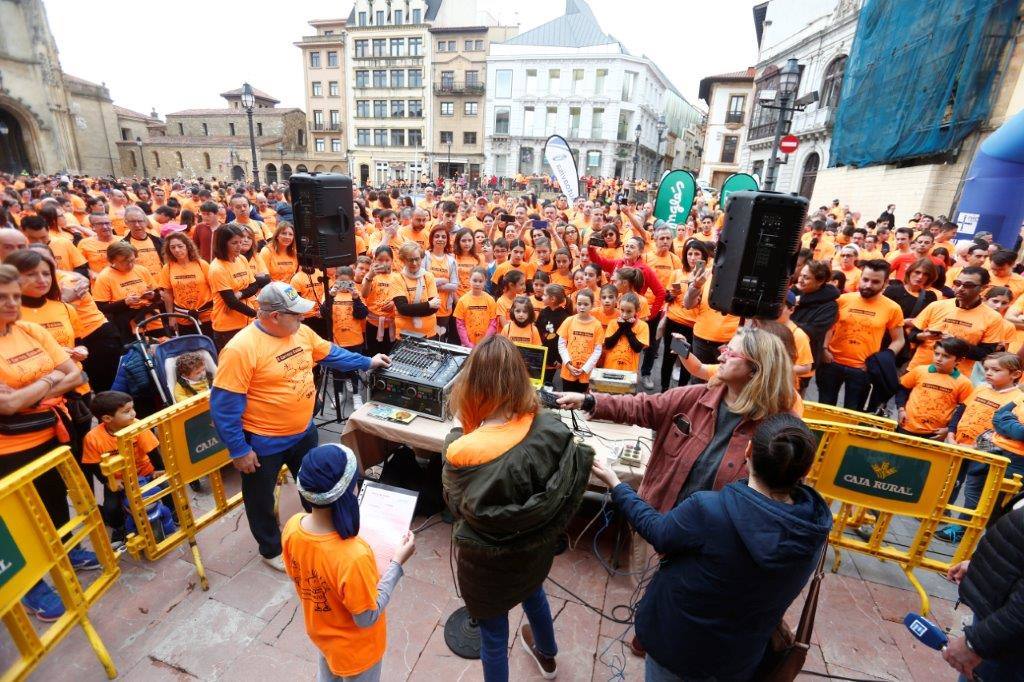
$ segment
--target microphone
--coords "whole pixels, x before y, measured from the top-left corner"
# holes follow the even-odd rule
[[[913,612],[909,612],[904,619],[904,624],[911,633],[920,641],[925,645],[935,650],[940,651],[944,649],[948,643],[948,638],[945,632],[936,624]]]

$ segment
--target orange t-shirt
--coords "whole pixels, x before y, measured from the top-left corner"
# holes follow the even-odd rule
[[[523,272],[527,281],[531,281],[536,273],[536,265],[530,261],[524,260],[517,266],[512,265],[511,261],[506,261],[496,266],[495,270],[492,276],[492,283],[497,286],[501,286],[502,277],[508,272],[514,269]]]
[[[49,247],[53,255],[57,269],[69,271],[87,263],[86,259],[70,239],[62,237],[56,237],[49,240]]]
[[[878,352],[886,332],[890,332],[903,324],[904,320],[902,310],[897,303],[882,295],[866,299],[858,292],[842,294],[838,299],[838,316],[828,348],[836,363],[843,366],[862,369],[868,356]]]
[[[915,327],[923,331],[939,331],[962,339],[973,345],[980,343],[999,343],[1003,337],[1003,318],[991,308],[983,302],[971,309],[964,309],[957,306],[955,299],[936,301],[925,307],[913,322]],[[931,364],[933,357],[934,340],[922,340],[908,365],[908,369]],[[961,373],[969,376],[976,361],[964,358],[957,366]]]
[[[258,256],[264,269],[270,276],[272,280],[288,283],[299,269],[297,256],[291,256],[286,252],[282,253],[275,251],[269,245],[262,248]]]
[[[121,301],[131,294],[140,294],[158,289],[158,285],[149,270],[137,263],[130,272],[125,273],[108,266],[97,277],[93,285],[93,295],[96,301],[105,302]],[[152,305],[153,299],[143,299],[134,307],[141,308]]]
[[[673,293],[674,298],[666,307],[666,314],[668,319],[676,323],[692,327],[697,319],[698,309],[688,309],[683,306],[683,301],[686,290],[690,287],[689,275],[680,268],[674,272],[669,290]],[[678,283],[680,285],[677,291],[674,285]]]
[[[945,374],[934,371],[931,365],[913,367],[899,380],[903,387],[912,390],[904,409],[907,415],[902,426],[912,433],[926,436],[939,429],[946,427],[957,405],[964,402],[972,392],[972,386],[968,377],[956,370],[953,374]]]
[[[567,275],[563,274],[557,270],[553,270],[550,274],[550,284],[558,285],[562,287],[567,296],[573,291],[574,287],[571,273]]]
[[[230,262],[216,258],[209,264],[209,283],[213,298],[212,319],[212,326],[215,331],[225,332],[240,329],[249,324],[250,318],[243,313],[230,309],[224,302],[219,292],[226,291],[240,292],[255,281],[254,277],[247,261],[244,256],[239,255],[234,261]],[[248,301],[242,301],[248,305]]]
[[[106,318],[97,306],[90,292],[86,291],[82,297],[71,302],[78,314],[83,334],[83,338],[91,334],[104,324],[108,322]],[[65,287],[82,276],[77,273],[69,273],[60,270],[57,275],[60,286]]]
[[[514,295],[510,297],[508,295],[502,294],[495,299],[498,322],[499,326],[503,326],[509,319],[510,311],[515,299],[518,295]]]
[[[704,284],[699,305],[695,309],[697,313],[694,325],[694,336],[711,342],[728,343],[737,332],[740,317],[731,315],[723,314],[711,308],[709,304],[711,281],[710,277]]]
[[[37,381],[69,358],[52,335],[34,322],[18,321],[11,325],[7,335],[0,338],[0,381],[16,391]],[[55,427],[25,434],[3,436],[0,440],[0,455],[16,454],[45,443],[56,436]],[[18,414],[28,414],[44,411],[35,406],[21,410]]]
[[[502,424],[485,424],[451,442],[445,452],[445,459],[447,463],[456,468],[482,465],[497,459],[524,439],[532,426],[535,415],[531,413],[526,413]]]
[[[263,331],[256,325],[249,325],[236,334],[221,351],[213,386],[247,396],[246,406],[242,416],[243,429],[252,433],[268,436],[288,436],[303,432],[309,425],[313,410],[315,394],[312,367],[330,353],[331,343],[321,338],[309,327],[301,324],[295,333],[286,337],[275,337]]]
[[[110,433],[104,424],[100,423],[89,431],[84,437],[82,462],[88,464],[95,464],[100,463],[103,454],[114,453],[118,451],[116,435]],[[148,454],[159,446],[159,440],[151,431],[145,430],[138,435],[134,443],[134,458],[137,476],[148,476],[154,472],[155,468]],[[122,477],[118,473],[117,478]]]
[[[451,272],[449,260],[451,256],[444,253],[441,257],[431,255],[429,262],[429,272],[433,275],[435,282],[439,279],[450,279]],[[451,293],[447,291],[439,291],[440,307],[437,312],[437,315],[444,317],[451,315],[454,304],[452,300]]]
[[[365,327],[365,319],[359,320],[354,319],[354,301],[352,293],[347,291],[339,291],[333,296],[332,311],[333,342],[342,347],[349,348],[360,346],[364,343]]]
[[[793,334],[797,355],[794,365],[813,365],[813,357],[809,337],[807,334],[794,323],[790,321],[785,324]],[[814,376],[814,372],[813,367],[810,371],[803,373],[798,373],[796,376],[801,378]]]
[[[1005,277],[998,277],[990,272],[990,278],[989,287],[996,286],[1001,286],[1011,289],[1013,300],[1018,299],[1024,291],[1024,276],[1011,272],[1011,274]],[[947,277],[947,282],[951,282],[953,278]]]
[[[530,324],[525,327],[521,327],[510,320],[500,330],[499,335],[506,337],[516,344],[541,345],[541,338],[539,332],[534,324]]]
[[[625,336],[621,336],[613,348],[607,349],[600,363],[601,368],[632,372],[638,372],[641,353],[633,350]],[[632,326],[632,330],[638,341],[642,342],[646,348],[649,344],[649,326],[641,320],[637,319]],[[605,333],[606,337],[613,335],[618,331],[620,325],[617,318],[608,323]]]
[[[429,235],[429,228],[425,227],[421,230],[417,232],[413,231],[410,226],[403,226],[398,229],[397,234],[397,238],[400,243],[411,242],[418,244],[424,252],[430,250]]]
[[[210,265],[204,260],[200,259],[196,261],[190,261],[183,265],[177,262],[164,265],[161,269],[159,275],[159,286],[172,294],[174,303],[177,307],[190,310],[197,310],[211,301],[212,295],[209,282],[209,275]],[[200,314],[200,321],[206,321],[210,319],[211,313],[207,310]]]
[[[344,539],[336,533],[312,534],[301,527],[302,514],[297,514],[287,522],[282,532],[283,559],[286,571],[293,581],[301,603],[307,634],[324,657],[333,675],[340,677],[355,676],[371,668],[383,658],[386,645],[387,620],[384,612],[370,627],[362,628],[355,623],[353,615],[377,609],[377,585],[380,578],[372,548],[359,536]]]
[[[395,318],[395,327],[399,336],[404,332],[413,332],[422,334],[429,338],[435,336],[437,332],[437,313],[421,317],[406,317],[396,311]],[[409,278],[402,272],[392,273],[391,300],[402,297],[406,298],[408,303],[412,304],[416,302],[416,293],[420,285],[418,278]],[[424,272],[422,282],[422,290],[419,299],[419,303],[425,303],[435,297],[439,297],[433,274],[429,272]]]
[[[559,336],[565,340],[571,364],[580,369],[595,351],[603,342],[605,336],[603,323],[595,317],[586,322],[581,321],[578,315],[573,315],[564,320],[558,331]],[[562,378],[570,381],[589,382],[589,374],[585,373],[575,378],[564,364],[561,370]]]
[[[62,301],[48,300],[39,308],[34,308],[22,305],[20,319],[38,324],[51,334],[61,347],[70,349],[76,345],[75,340],[84,338],[85,334],[78,314],[73,306]],[[92,391],[87,381],[73,390],[77,393],[85,396]],[[80,369],[82,363],[76,363]]]
[[[993,416],[996,411],[1008,403],[1018,401],[1024,397],[1016,385],[1001,391],[994,389],[986,383],[975,387],[964,403],[965,408],[959,420],[955,437],[957,443],[969,447],[975,447],[977,438],[982,433],[993,428]]]
[[[115,240],[108,242],[104,242],[94,237],[86,237],[80,241],[77,247],[86,260],[92,273],[97,274],[103,270],[109,263],[106,255],[107,249]]]
[[[317,316],[325,299],[325,293],[322,270],[315,268],[313,273],[307,273],[300,270],[290,278],[290,284],[302,298],[314,302],[314,307],[302,317],[306,319]]]
[[[163,264],[159,253],[156,248],[152,239],[146,239],[141,241],[128,237],[126,242],[135,247],[138,253],[136,263],[146,268],[154,278],[158,276]]]
[[[466,327],[467,335],[471,343],[475,345],[483,339],[487,331],[497,314],[497,306],[495,300],[484,291],[477,295],[471,291],[460,297],[455,307],[454,316],[457,320],[462,320]]]
[[[470,291],[470,277],[473,269],[477,267],[481,267],[485,264],[481,260],[471,255],[464,255],[455,257],[459,281],[459,287],[456,293],[458,297],[462,297]]]
[[[393,312],[384,315],[382,308],[384,305],[392,300],[391,292],[394,273],[377,275],[371,280],[369,293],[364,297],[364,301],[371,315],[379,317],[395,317]]]
[[[611,321],[618,318],[619,313],[617,306],[606,310],[603,305],[598,305],[591,310],[591,315],[598,319],[607,328]]]

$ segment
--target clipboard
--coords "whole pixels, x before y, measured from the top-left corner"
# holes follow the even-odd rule
[[[379,574],[382,575],[389,564],[402,537],[410,528],[418,496],[416,491],[391,486],[368,480],[363,480],[358,497],[360,514],[360,530],[358,535],[373,549]]]

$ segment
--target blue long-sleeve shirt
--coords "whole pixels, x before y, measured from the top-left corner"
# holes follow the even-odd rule
[[[215,415],[214,424],[219,437],[228,449],[231,458],[237,458],[246,455],[251,451],[260,456],[269,456],[288,449],[300,441],[308,431],[312,423],[312,416],[309,425],[299,433],[285,436],[265,436],[244,431],[242,425],[242,416],[246,407],[246,395],[214,386],[210,393],[210,404],[211,414]],[[371,361],[368,357],[348,351],[332,343],[330,352],[319,364],[341,372],[369,369]]]
[[[993,427],[996,433],[1012,440],[1024,442],[1024,426],[1013,412],[1016,406],[1015,402],[1010,402],[998,409],[993,416]]]

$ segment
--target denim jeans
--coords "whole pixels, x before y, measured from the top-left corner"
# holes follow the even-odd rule
[[[983,491],[988,470],[988,465],[981,462],[969,462],[967,466],[967,471],[963,486],[964,496],[964,502],[962,506],[969,509],[976,509]],[[1010,459],[1004,477],[1009,479],[1016,473],[1024,474],[1024,457],[1004,450],[994,453]],[[968,518],[966,514],[961,514],[960,518]]]
[[[485,682],[507,682],[509,678],[508,661],[508,644],[509,632],[508,613],[479,620],[481,639],[481,658]],[[557,654],[553,622],[549,604],[542,586],[522,603],[522,607],[531,627],[536,648],[543,655],[553,657]]]
[[[835,406],[838,401],[839,389],[845,385],[843,408],[862,411],[870,389],[870,375],[864,370],[833,363],[821,363],[816,372],[816,382],[821,403]]]

